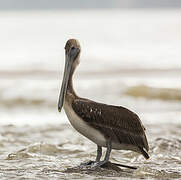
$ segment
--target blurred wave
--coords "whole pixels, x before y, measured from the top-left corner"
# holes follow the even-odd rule
[[[46,101],[43,99],[37,98],[39,99],[31,99],[25,98],[21,97],[23,98],[16,97],[18,98],[8,99],[1,99],[0,97],[0,105],[3,106],[11,107],[16,106],[21,106],[26,105],[26,106],[30,105],[31,107],[31,105],[36,106],[38,106],[46,104]],[[51,106],[53,105],[49,103],[48,107],[49,106]]]
[[[148,100],[160,100],[173,102],[177,102],[181,101],[181,88],[167,88],[155,87],[147,85],[140,84],[136,85],[128,85],[124,84],[120,86],[116,84],[119,82],[117,81],[113,82],[109,80],[104,84],[102,81],[102,77],[98,80],[79,80],[79,89],[77,93],[86,94],[82,96],[88,96],[88,98],[96,100],[105,102],[109,100],[110,96],[109,94],[112,93],[112,98],[118,98],[114,104],[118,102],[122,99],[127,99],[130,101],[129,97],[134,98],[132,99],[143,98]],[[25,106],[47,107],[52,108],[56,108],[59,94],[59,89],[57,88],[58,82],[56,85],[56,80],[52,81],[52,80],[48,81],[40,80],[37,82],[31,81],[31,86],[27,86],[26,83],[22,82],[16,86],[17,91],[14,92],[14,89],[8,86],[4,87],[0,87],[0,106],[8,107]],[[44,83],[48,85],[47,87],[43,89],[42,86]],[[113,91],[111,87],[114,86],[117,85],[117,88]],[[102,92],[106,86],[106,91]],[[120,98],[120,91],[122,96]],[[90,93],[94,91],[94,94]],[[88,90],[90,92],[87,92],[87,88]]]
[[[138,86],[129,87],[125,92],[125,94],[134,97],[141,97],[149,99],[155,99],[168,100],[172,100],[181,101],[181,89],[167,88],[156,88],[144,85],[136,85]]]

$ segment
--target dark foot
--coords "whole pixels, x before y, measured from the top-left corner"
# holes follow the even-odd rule
[[[113,164],[117,166],[118,166],[131,169],[137,169],[139,167],[130,166],[121,164],[113,163],[111,164]]]
[[[108,163],[108,161],[98,161],[100,162],[95,162],[91,164],[91,168],[95,168],[102,167]]]
[[[112,163],[109,161],[102,161],[98,162],[94,162],[91,164],[91,168],[95,169],[93,168],[103,167],[101,168],[110,167],[116,166],[132,169],[137,169],[137,167],[125,165],[122,164]]]
[[[107,167],[109,168],[114,166],[114,167],[118,166],[116,167],[122,167],[132,169],[136,169],[139,167],[130,166],[121,164],[113,163],[109,162],[111,161],[102,161],[96,162],[98,161],[91,161],[90,159],[90,161],[82,163],[80,165],[81,168],[95,169],[100,167],[104,168]]]
[[[90,160],[90,161],[85,162],[80,164],[81,167],[90,166],[96,162]]]

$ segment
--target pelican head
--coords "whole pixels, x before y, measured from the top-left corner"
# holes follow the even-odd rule
[[[74,39],[70,39],[66,42],[65,49],[65,63],[64,74],[62,83],[61,90],[59,98],[58,107],[59,112],[61,112],[62,107],[64,102],[64,98],[67,90],[68,82],[74,71],[76,67],[79,63],[80,52],[81,50],[80,45],[78,41],[79,40]]]

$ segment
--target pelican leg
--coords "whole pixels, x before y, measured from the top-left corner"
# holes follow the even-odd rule
[[[95,163],[100,161],[102,154],[102,147],[97,145],[97,153],[96,160],[95,161],[91,161],[91,160],[87,162],[83,163],[81,163],[81,166],[89,166]]]
[[[92,164],[92,168],[100,167],[105,164],[109,161],[110,154],[112,149],[112,144],[110,139],[107,143],[107,149],[105,157],[103,161],[100,161],[100,158],[98,162],[97,160],[96,162]]]
[[[101,158],[102,154],[102,147],[97,145],[97,154],[96,161],[94,162],[99,162]]]

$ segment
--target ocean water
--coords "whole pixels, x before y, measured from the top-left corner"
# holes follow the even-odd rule
[[[181,144],[181,60],[181,10],[137,10],[122,10],[110,11],[106,10],[56,11],[42,11],[0,12],[0,110],[1,114],[0,123],[0,143],[1,149],[0,176],[2,180],[12,178],[19,179],[94,179],[125,179],[181,179],[181,156],[180,152]],[[147,162],[138,154],[127,151],[112,151],[111,161],[129,165],[137,166],[138,170],[120,169],[111,167],[106,169],[99,169],[95,171],[76,168],[82,162],[96,157],[96,146],[78,133],[71,127],[64,112],[58,113],[57,104],[64,66],[64,45],[69,38],[77,38],[82,45],[81,62],[75,73],[74,80],[74,86],[77,93],[82,97],[105,103],[124,106],[136,112],[140,117],[147,130],[147,136],[150,147],[150,158]]]

